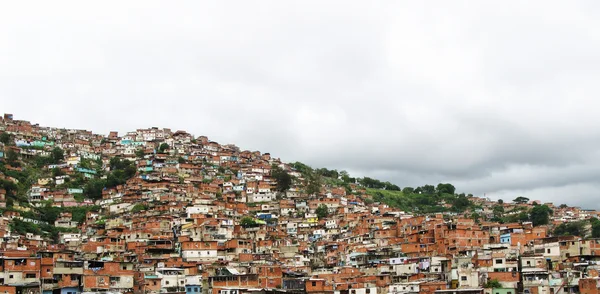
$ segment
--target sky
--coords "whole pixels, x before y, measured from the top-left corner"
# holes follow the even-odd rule
[[[352,175],[373,177],[395,183],[401,187],[448,182],[457,186],[457,191],[497,199],[511,200],[519,196],[542,201],[600,209],[600,94],[600,3],[594,1],[144,1],[8,1],[0,4],[0,111],[46,126],[86,129],[105,134],[112,130],[126,131],[155,126],[187,131],[197,136],[204,135],[222,144],[233,143],[244,149],[268,152],[286,162],[300,161],[312,166],[349,171]]]

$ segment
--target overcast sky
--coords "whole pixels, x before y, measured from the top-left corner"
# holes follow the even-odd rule
[[[302,161],[312,166],[349,170],[351,174],[388,180],[402,187],[452,182],[460,192],[509,200],[519,196],[600,209],[600,49],[600,6],[597,1],[162,1],[139,1],[39,1],[5,1],[0,6],[0,111],[13,113],[18,118],[49,126],[86,129],[105,134],[112,130],[125,131],[154,126],[181,129],[223,143],[234,143],[244,149],[266,151],[287,162]]]

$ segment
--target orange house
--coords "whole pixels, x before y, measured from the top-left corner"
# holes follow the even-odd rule
[[[238,274],[240,275],[224,276],[209,276],[209,284],[212,288],[212,294],[219,294],[221,289],[228,288],[239,288],[243,289],[254,288],[259,288],[258,275],[256,274]]]
[[[598,289],[600,286],[599,280],[600,282],[600,280],[591,278],[583,278],[579,280],[579,289],[581,294],[596,294],[600,293]]]
[[[305,281],[305,288],[307,293],[333,293],[333,283],[329,283],[324,279],[316,279],[312,278]]]
[[[283,282],[282,279],[283,275],[282,274],[282,270],[280,266],[260,266],[258,269],[259,282],[259,286],[263,288],[268,288],[272,289],[274,288],[281,287]]]

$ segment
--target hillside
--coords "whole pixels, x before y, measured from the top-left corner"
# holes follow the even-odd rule
[[[597,212],[549,203],[538,203],[519,196],[511,202],[496,201],[461,193],[450,183],[429,184],[417,187],[402,187],[397,184],[320,167],[314,168],[300,162],[284,162],[268,153],[244,150],[232,144],[222,145],[203,136],[157,128],[140,129],[120,135],[116,131],[104,136],[89,131],[63,129],[41,126],[5,115],[0,125],[0,233],[3,237],[0,248],[5,256],[58,258],[65,252],[70,252],[70,262],[102,265],[106,270],[89,271],[84,265],[71,277],[64,269],[64,261],[51,263],[56,273],[41,279],[41,266],[35,276],[15,278],[7,284],[28,284],[43,280],[51,290],[63,289],[59,281],[75,279],[70,285],[80,291],[100,289],[142,293],[155,276],[161,278],[162,287],[180,293],[183,286],[162,283],[170,280],[161,273],[163,268],[180,268],[171,272],[193,287],[218,290],[221,271],[228,271],[227,276],[242,274],[257,276],[255,287],[274,289],[285,287],[282,271],[293,277],[318,277],[335,280],[330,274],[359,267],[361,275],[385,275],[391,280],[395,275],[390,272],[374,274],[369,268],[398,258],[427,260],[429,264],[473,251],[484,256],[498,250],[536,252],[538,243],[553,235],[557,238],[600,238],[600,223]],[[348,273],[349,282],[335,281],[344,287],[360,284],[353,273]],[[82,281],[97,276],[109,276],[112,284]],[[261,267],[273,268],[280,273],[270,277]],[[425,281],[445,281],[431,273]],[[131,277],[130,281],[121,283],[117,276]],[[150,278],[136,275],[148,271]],[[373,288],[386,287],[373,282]],[[499,278],[505,287],[511,284]],[[107,270],[114,266],[124,270]]]

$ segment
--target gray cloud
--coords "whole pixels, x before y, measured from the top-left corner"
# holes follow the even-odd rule
[[[156,1],[103,2],[96,4],[75,2],[4,3],[0,11],[0,109],[44,125],[90,129],[99,132],[156,126],[185,129],[197,135],[206,135],[222,143],[235,143],[243,148],[270,152],[286,161],[302,161],[311,165],[348,170],[355,175],[376,177],[405,186],[451,181],[463,192],[509,199],[522,195],[530,198],[600,208],[594,200],[599,183],[600,118],[597,114],[600,70],[600,32],[599,5],[594,1],[533,1],[514,3],[453,2],[417,3],[339,1],[286,3],[277,0],[257,3],[180,1],[176,4]]]

